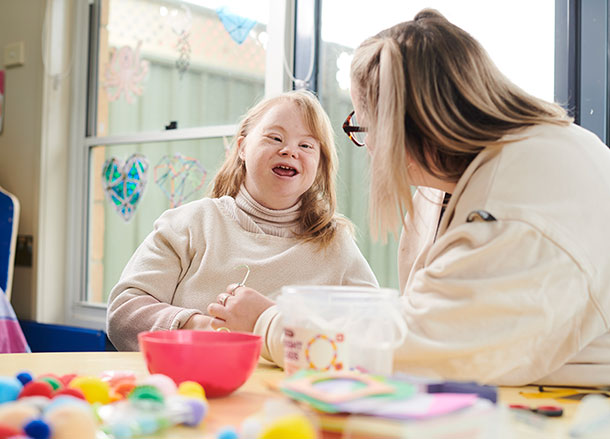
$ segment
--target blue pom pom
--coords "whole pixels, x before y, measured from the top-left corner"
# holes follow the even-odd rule
[[[217,434],[217,439],[239,439],[239,437],[235,428],[231,426],[226,426],[219,430]]]
[[[17,378],[13,377],[0,377],[0,404],[16,400],[23,386],[21,382]]]
[[[116,422],[109,428],[109,432],[117,439],[124,439],[131,438],[135,435],[131,427],[125,422]]]
[[[33,380],[33,378],[32,374],[26,371],[22,371],[24,372],[20,372],[16,377],[24,386],[28,383]]]
[[[161,428],[160,424],[154,416],[150,415],[146,416],[137,417],[137,422],[142,434],[145,435],[154,433],[160,430]]]
[[[49,425],[44,421],[40,419],[36,419],[27,423],[24,428],[24,432],[30,437],[34,439],[49,439],[51,436],[51,431]]]

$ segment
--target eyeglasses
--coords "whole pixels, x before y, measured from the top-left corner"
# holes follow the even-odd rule
[[[342,126],[343,130],[353,143],[359,147],[365,146],[365,139],[366,135],[365,133],[369,130],[365,127],[358,126],[354,110],[348,116]]]

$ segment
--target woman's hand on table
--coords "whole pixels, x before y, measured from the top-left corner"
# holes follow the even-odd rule
[[[215,328],[226,327],[232,331],[247,332],[252,332],[256,322],[261,313],[274,304],[274,302],[254,289],[238,284],[232,284],[227,287],[226,292],[218,295],[217,303],[211,303],[207,309],[209,315],[213,317],[212,326]]]

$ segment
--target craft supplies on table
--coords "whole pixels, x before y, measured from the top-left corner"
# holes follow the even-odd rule
[[[367,374],[354,371],[340,371],[324,372],[301,370],[283,381],[280,387],[283,392],[295,400],[305,402],[320,411],[327,413],[346,413],[371,415],[389,418],[409,420],[425,419],[454,412],[472,406],[480,399],[486,400],[493,404],[497,399],[496,389],[489,386],[480,386],[475,383],[470,383],[459,392],[443,392],[441,386],[423,385],[415,384],[404,379]],[[480,388],[488,393],[484,399],[479,397]],[[463,392],[464,388],[469,388],[469,392]],[[433,390],[428,391],[428,386]]]
[[[204,390],[196,383],[183,382],[178,387],[171,378],[157,373],[136,381],[135,374],[125,371],[109,371],[97,376],[81,376],[70,374],[60,376],[49,373],[35,376],[27,372],[18,373],[15,377],[0,377],[0,438],[64,439],[68,438],[97,439],[100,432],[113,439],[133,438],[156,433],[174,425],[198,426],[206,415],[208,408]]]
[[[450,433],[456,437],[463,433],[468,437],[495,437],[487,435],[506,423],[504,415],[496,408],[497,388],[490,386],[482,386],[475,383],[441,382],[392,376],[373,375],[354,371],[331,371],[325,372],[301,370],[283,380],[279,389],[294,400],[304,403],[318,411],[321,425],[325,429],[353,437],[397,438],[408,437],[430,437],[437,434],[442,435]],[[442,384],[447,384],[446,388],[454,390],[445,392]]]

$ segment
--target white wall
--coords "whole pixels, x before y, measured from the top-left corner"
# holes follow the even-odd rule
[[[32,235],[34,239],[34,250],[33,267],[15,267],[12,294],[12,303],[19,318],[34,319],[36,312],[35,292],[36,288],[36,259],[38,240],[37,232],[39,225],[39,196],[43,89],[43,71],[41,51],[41,36],[45,4],[44,0],[0,0],[0,68],[5,69],[5,109],[3,130],[0,134],[0,185],[17,196],[20,202],[21,210],[18,233],[22,235]],[[4,49],[7,44],[20,41],[25,42],[25,62],[24,66],[4,68]]]

